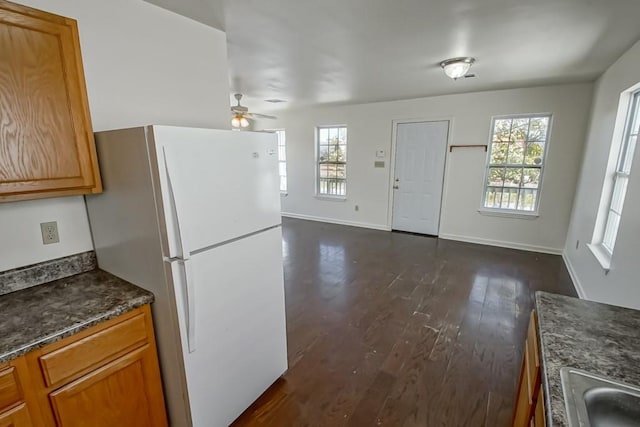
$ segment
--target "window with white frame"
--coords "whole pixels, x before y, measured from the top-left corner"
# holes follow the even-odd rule
[[[347,143],[347,130],[346,126],[324,126],[316,128],[317,158],[317,194],[321,196],[327,196],[346,197],[346,192]]]
[[[534,114],[497,117],[492,119],[491,139],[489,145],[482,205],[484,210],[490,210],[520,213],[537,213],[539,204],[542,178],[549,138],[551,119],[551,114]]]
[[[636,92],[632,97],[626,121],[623,139],[618,157],[616,168],[611,178],[613,181],[612,185],[613,191],[608,206],[601,244],[610,257],[613,253],[623,209],[630,174],[631,170],[633,157],[638,137],[640,125],[640,92]]]
[[[279,173],[280,179],[280,190],[283,194],[287,192],[287,179],[286,156],[286,137],[285,130],[274,130],[277,136],[278,154]]]

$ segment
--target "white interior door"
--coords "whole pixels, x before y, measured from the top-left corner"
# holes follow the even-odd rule
[[[392,221],[392,229],[431,235],[438,235],[445,162],[449,122],[445,121],[430,122],[398,123],[396,134],[396,153]]]

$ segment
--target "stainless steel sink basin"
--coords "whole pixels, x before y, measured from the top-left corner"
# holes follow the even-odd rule
[[[561,368],[560,372],[568,420],[570,427],[640,427],[640,387],[634,386],[611,380],[605,377],[580,370],[571,368]]]

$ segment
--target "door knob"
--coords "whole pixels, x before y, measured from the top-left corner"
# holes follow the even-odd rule
[[[399,189],[399,186],[398,185],[394,185],[393,188],[395,189]]]

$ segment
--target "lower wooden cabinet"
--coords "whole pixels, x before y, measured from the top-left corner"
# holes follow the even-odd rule
[[[27,354],[10,362],[4,369],[0,366],[0,427],[46,426],[73,427],[87,426],[96,427],[145,427],[168,426],[150,309],[147,305]]]
[[[537,319],[535,311],[532,311],[529,324],[527,337],[524,348],[523,362],[521,367],[515,406],[512,424],[513,427],[546,427],[546,422],[544,404],[544,396],[541,384],[541,376],[539,342],[537,332]]]
[[[22,388],[20,384],[16,368],[7,366],[5,369],[0,370],[0,413],[22,402],[23,398]]]
[[[0,427],[28,427],[33,425],[29,411],[25,402],[25,397],[23,391],[23,384],[18,371],[16,367],[8,364],[0,365]]]

